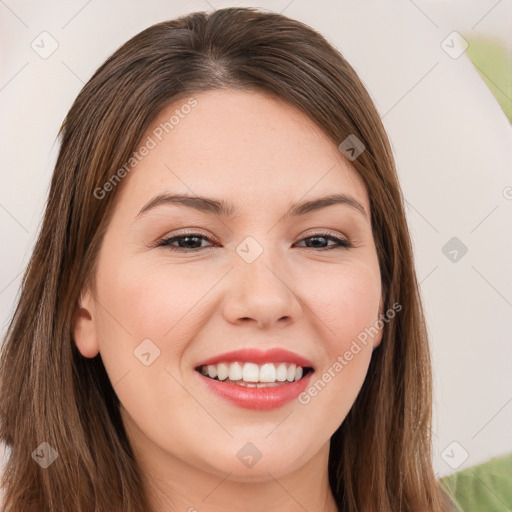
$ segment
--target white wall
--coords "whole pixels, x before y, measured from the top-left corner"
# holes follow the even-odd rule
[[[409,205],[408,215],[416,251],[417,265],[432,341],[436,382],[435,463],[440,476],[476,464],[494,456],[512,452],[512,239],[510,225],[512,210],[512,160],[512,130],[503,113],[465,54],[454,60],[440,46],[449,33],[503,35],[512,49],[512,3],[479,0],[452,2],[394,0],[311,2],[304,1],[246,2],[76,1],[34,2],[10,0],[0,3],[0,127],[1,161],[0,214],[2,245],[0,256],[0,320],[3,333],[15,303],[22,274],[32,248],[41,217],[56,154],[55,136],[66,112],[85,81],[109,54],[134,34],[152,24],[188,12],[228,6],[261,6],[297,18],[315,27],[342,51],[363,79],[379,109],[392,142],[404,195]],[[441,248],[454,236],[466,245],[469,251],[455,264],[444,255]],[[42,52],[51,50],[52,38],[59,44],[57,50],[44,60],[30,47],[33,40]],[[45,30],[52,36],[38,36]]]

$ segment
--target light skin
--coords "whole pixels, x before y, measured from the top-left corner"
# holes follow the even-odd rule
[[[328,482],[329,440],[349,412],[366,376],[373,349],[381,342],[380,332],[306,405],[295,400],[279,408],[262,411],[241,408],[213,394],[203,385],[194,368],[201,360],[241,348],[284,348],[309,359],[314,365],[313,383],[349,349],[352,341],[382,313],[380,270],[371,229],[369,199],[362,181],[334,143],[306,115],[281,101],[261,92],[225,90],[194,94],[198,103],[129,174],[118,187],[118,200],[100,251],[93,288],[84,289],[76,315],[73,339],[84,357],[100,354],[120,402],[123,421],[147,486],[153,512],[175,510],[209,512],[240,510],[241,502],[245,511],[337,511]],[[236,210],[230,218],[175,204],[161,204],[138,214],[155,196],[166,193],[208,197],[226,201]],[[335,194],[346,194],[361,205],[366,214],[348,204],[336,204],[299,216],[285,216],[291,204]],[[145,338],[159,348],[161,354],[147,367],[133,353]],[[264,249],[252,263],[246,262],[235,249],[250,236]],[[236,453],[250,441],[263,456],[253,467],[246,467]],[[172,242],[181,252],[155,245],[162,239],[184,233],[207,238]],[[142,140],[187,100],[175,102],[159,114]],[[325,237],[325,233],[351,242],[348,249]]]

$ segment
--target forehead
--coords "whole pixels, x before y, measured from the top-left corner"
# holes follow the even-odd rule
[[[365,186],[350,163],[342,156],[336,145],[306,114],[267,93],[227,89],[201,92],[174,102],[159,113],[140,141],[139,148],[145,145],[152,148],[138,162],[124,184],[123,194],[137,204],[145,203],[150,195],[165,192],[182,193],[229,198],[237,208],[286,204],[310,197],[335,193],[345,193],[356,197],[369,213],[369,205]]]

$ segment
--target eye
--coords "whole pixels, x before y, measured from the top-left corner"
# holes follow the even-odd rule
[[[157,247],[164,247],[174,251],[190,252],[199,250],[206,247],[200,245],[203,240],[213,242],[213,240],[206,236],[198,233],[188,233],[184,234],[162,239],[157,245]],[[178,246],[174,245],[171,245],[178,241]],[[214,246],[207,246],[208,250]]]
[[[307,248],[317,249],[321,251],[325,250],[338,249],[348,249],[353,247],[352,243],[345,239],[340,238],[332,235],[328,233],[317,233],[305,238],[301,241],[311,241],[306,243]],[[325,247],[319,247],[323,242],[324,240],[336,242],[333,245]]]
[[[191,252],[198,251],[202,249],[212,249],[214,245],[206,246],[202,246],[202,242],[206,241],[211,243],[215,243],[215,241],[204,235],[197,233],[188,233],[184,234],[162,239],[155,247],[164,247],[173,251],[186,252]],[[300,240],[306,242],[305,248],[320,250],[319,251],[335,249],[348,249],[354,246],[347,240],[334,236],[328,233],[317,233]],[[326,247],[320,247],[327,241],[335,242],[334,244]]]

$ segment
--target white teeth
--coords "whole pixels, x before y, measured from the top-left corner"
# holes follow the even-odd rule
[[[246,362],[243,367],[242,379],[246,382],[251,383],[255,383],[259,381],[260,371],[258,365],[254,363]]]
[[[280,386],[280,384],[276,382],[270,383],[264,383],[260,382],[256,383],[248,383],[242,380],[239,380],[232,383],[243,387],[258,388],[269,387],[273,387]]]
[[[219,363],[217,366],[217,378],[221,381],[225,380],[228,377],[229,373],[229,369],[228,365],[223,363]]]
[[[287,378],[287,369],[286,364],[282,363],[280,363],[277,368],[276,373],[276,380],[282,382],[284,382]]]
[[[232,363],[221,363],[214,365],[201,366],[199,369],[200,373],[213,379],[217,378],[220,381],[229,380],[250,387],[260,387],[259,384],[263,383],[267,385],[273,384],[277,385],[286,381],[291,382],[299,380],[303,377],[304,371],[303,367],[290,363],[266,363],[261,365],[251,362],[239,363],[241,362],[234,362]]]
[[[262,365],[260,369],[259,381],[262,382],[266,382],[268,383],[277,381],[276,380],[276,370],[274,364],[268,363],[263,365]]]
[[[229,379],[232,380],[238,380],[242,379],[243,375],[242,371],[242,367],[238,362],[231,363],[231,364],[229,368]]]

